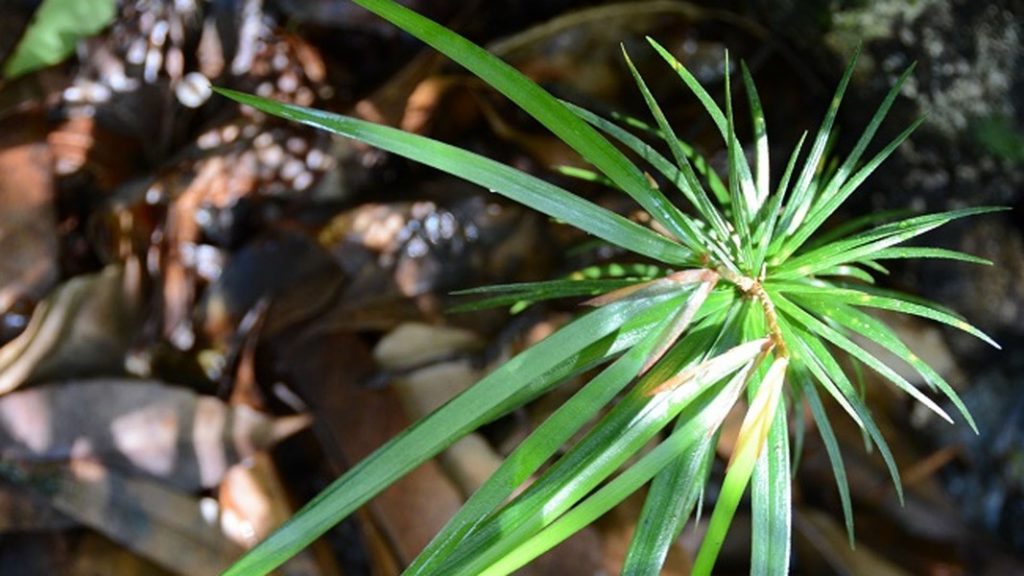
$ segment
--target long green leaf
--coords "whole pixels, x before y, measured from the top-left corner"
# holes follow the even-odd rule
[[[850,61],[838,86],[811,148],[802,170],[794,186],[792,194],[782,217],[782,229],[787,236],[795,234],[812,206],[814,200],[812,182],[820,165],[832,132],[834,121],[847,86],[852,75],[860,50],[859,46]]]
[[[856,290],[836,287],[821,283],[772,283],[772,290],[777,290],[781,293],[797,295],[811,294],[825,297],[856,306],[869,307],[894,311],[930,319],[958,329],[972,335],[998,349],[1001,347],[989,336],[957,316],[933,306],[906,300],[906,295],[889,296],[876,289],[866,287]]]
[[[943,377],[911,351],[889,327],[879,320],[851,307],[835,301],[811,296],[800,298],[797,301],[821,314],[823,314],[848,330],[872,341],[895,355],[915,369],[929,384],[938,389],[954,404],[974,431],[978,432],[974,419],[958,395]]]
[[[719,130],[724,142],[728,145],[730,138],[730,132],[727,118],[721,109],[692,73],[667,50],[653,39],[648,36],[647,41],[672,68],[694,94],[705,108]],[[752,186],[753,180],[750,169],[745,156],[741,156],[738,168],[743,178],[744,193],[748,196],[756,196],[756,192],[747,187]],[[727,75],[732,72],[727,67],[725,71]],[[733,139],[736,134],[732,134]]]
[[[642,172],[621,152],[590,126],[580,119],[540,86],[509,65],[480,47],[452,31],[391,0],[352,0],[357,4],[367,9],[416,37],[459,64],[515,103],[576,151],[638,202],[656,220],[681,239],[685,234],[680,211],[648,183]]]
[[[784,575],[789,573],[792,512],[792,503],[789,434],[784,407],[779,407],[771,425],[766,446],[757,461],[751,482],[751,504],[753,512],[751,574]]]
[[[884,438],[863,401],[833,356],[819,339],[790,324],[784,316],[777,319],[795,355],[799,355],[801,364],[809,370],[823,387],[849,412],[858,425],[877,446],[892,479],[898,499],[902,503],[904,499],[901,480],[895,460]]]
[[[473,495],[407,569],[406,575],[428,574],[439,567],[460,541],[503,502],[588,421],[636,376],[651,350],[655,348],[663,336],[667,324],[666,313],[680,304],[682,296],[651,308],[645,315],[661,322],[654,325],[643,341],[635,346],[592,380],[550,416],[517,448]]]
[[[796,304],[779,295],[776,304],[809,330],[827,340],[859,360],[894,384],[947,422],[952,423],[950,416],[930,398],[924,394],[891,368],[848,338]]]
[[[741,70],[750,108],[751,118],[754,132],[756,185],[757,195],[756,202],[751,206],[755,212],[759,210],[769,196],[770,160],[766,124],[759,95],[749,70],[745,63],[741,62]]]
[[[970,216],[1006,210],[999,207],[977,207],[924,215],[884,225],[860,234],[819,247],[787,261],[772,272],[771,277],[775,279],[785,279],[811,276],[818,270],[865,259],[880,251],[927,232],[955,220]]]
[[[952,260],[984,265],[992,265],[993,263],[989,260],[959,251],[939,248],[923,247],[894,247],[884,249],[873,255],[874,260],[895,259],[927,258]]]
[[[663,138],[667,144],[684,178],[683,182],[678,182],[684,194],[703,216],[706,222],[710,222],[718,233],[719,238],[728,238],[729,234],[724,220],[715,207],[698,179],[679,140],[657,102],[623,47],[623,54],[628,67],[647,105],[659,128]],[[699,248],[694,250],[700,252]]]
[[[218,93],[265,112],[350,137],[460,177],[508,197],[554,218],[566,221],[583,230],[629,250],[671,264],[695,263],[694,255],[683,247],[645,228],[545,181],[490,159],[442,142],[353,118],[274,101],[218,87]]]
[[[641,139],[614,123],[583,108],[570,103],[564,103],[584,120],[610,136],[636,154],[676,186],[692,205],[697,208],[698,199],[692,193],[694,185],[688,182],[688,178],[682,170]],[[708,181],[709,186],[721,203],[728,204],[728,189],[704,158],[683,142],[679,142],[686,157],[692,161],[691,166]],[[705,234],[706,248],[720,261],[728,263],[731,259],[729,252],[722,244],[728,237],[718,238]],[[646,127],[653,132],[659,132]],[[697,186],[701,186],[698,179]]]
[[[735,135],[730,76],[727,74],[725,80],[725,93],[727,117],[727,142],[729,186],[732,209],[731,214],[734,227],[738,234],[738,240],[736,248],[740,263],[747,274],[756,275],[757,271],[751,270],[754,256],[754,246],[751,236],[751,224],[755,216],[755,210],[752,204],[757,201],[757,194],[750,172],[743,173],[740,168],[741,163],[746,167],[746,157]],[[728,52],[726,52],[726,70],[729,70]]]
[[[637,284],[635,279],[583,279],[579,280],[561,280],[487,286],[473,289],[453,292],[453,296],[482,296],[482,298],[463,302],[449,309],[450,313],[471,311],[515,304],[523,301],[531,303],[560,298],[587,296],[594,296]]]
[[[672,294],[641,298],[628,298],[612,303],[579,318],[508,362],[472,387],[412,426],[377,450],[329,486],[286,523],[229,569],[224,576],[262,575],[272,570],[393,482],[470,431],[556,384],[562,377],[634,343],[645,335],[651,325],[624,329],[622,325],[650,306],[671,298]],[[601,342],[598,349],[588,351],[587,346]],[[601,341],[616,332],[609,343]]]
[[[769,254],[773,254],[782,248],[785,236],[776,234],[777,227],[783,211],[783,203],[786,197],[790,181],[807,135],[805,130],[792,152],[785,170],[774,195],[765,207],[765,219],[758,230],[756,235],[759,245],[755,257],[755,270],[761,270]]]
[[[510,573],[549,550],[598,518],[633,493],[671,462],[710,431],[717,430],[737,399],[748,374],[749,365],[723,386],[701,395],[697,403],[687,409],[680,418],[686,421],[685,425],[675,431],[664,441],[619,475],[549,526],[505,555],[481,572],[482,576],[496,576]]]
[[[800,382],[830,462],[839,495],[850,546],[853,548],[855,540],[852,506],[847,476],[840,449],[827,414],[814,386],[805,375]]]
[[[715,383],[738,369],[761,349],[763,340],[738,346],[693,368],[693,380],[671,391],[649,396],[650,387],[642,384],[621,402],[575,447],[525,492],[463,543],[460,553],[452,559],[445,574],[475,575],[482,568],[502,557],[550,523],[585,496],[642,447],[683,409]],[[704,352],[695,346],[693,352]],[[679,343],[686,346],[687,339]]]
[[[695,442],[655,476],[638,520],[621,572],[625,576],[656,576],[661,573],[663,564],[670,548],[675,541],[700,498],[710,470],[717,438],[717,434],[707,434]],[[681,416],[677,421],[675,432],[682,429],[690,422]]]
[[[791,254],[811,236],[825,221],[852,193],[867,176],[919,126],[920,121],[913,123],[911,127],[891,142],[854,177],[855,183],[851,184],[847,181],[873,137],[903,85],[915,68],[912,64],[901,76],[890,90],[853,149],[817,198],[806,220],[788,243],[785,254]]]
[[[582,119],[626,147],[648,163],[669,180],[678,186],[681,192],[685,192],[679,184],[683,176],[679,169],[644,140],[625,129],[623,126],[639,129],[645,133],[658,138],[665,138],[660,130],[632,117],[613,113],[612,118],[623,125],[618,124],[582,107],[567,101],[561,101]],[[717,200],[724,205],[728,204],[727,190],[724,184],[705,158],[684,141],[678,141],[695,171],[706,180]]]

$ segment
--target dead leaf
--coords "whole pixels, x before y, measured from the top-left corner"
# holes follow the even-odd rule
[[[0,534],[19,532],[46,531],[59,531],[75,526],[75,522],[66,516],[54,510],[44,498],[4,481],[0,485]]]
[[[34,302],[41,298],[57,279],[57,226],[54,205],[54,186],[51,167],[52,159],[45,137],[45,121],[36,115],[19,115],[0,123],[0,251],[4,256],[0,261],[0,314],[4,314],[18,301],[24,299]]]
[[[794,514],[794,536],[805,538],[826,560],[834,573],[845,574],[860,574],[876,576],[905,576],[907,572],[874,553],[867,546],[859,546],[855,549],[850,548],[845,530],[830,516],[811,510],[797,510]]]
[[[371,354],[355,335],[343,332],[323,333],[314,324],[304,333],[281,335],[272,345],[277,366],[287,367],[283,376],[313,409],[318,426],[317,433],[325,447],[326,455],[339,471],[363,459],[385,442],[407,428],[411,424],[394,389],[370,390],[358,385],[372,370]],[[429,460],[379,494],[367,507],[400,564],[408,564],[462,505],[462,494],[446,476],[435,460]]]
[[[46,464],[21,467],[19,483],[46,497],[54,508],[161,566],[179,574],[192,576],[215,575],[221,573],[242,553],[242,549],[225,536],[215,523],[206,519],[198,499],[148,480],[128,478],[89,460],[74,460],[66,464]]]
[[[218,498],[220,505],[220,527],[227,536],[245,548],[251,548],[290,518],[294,512],[288,505],[288,496],[271,459],[266,453],[255,454],[249,463],[235,465],[228,471],[218,490]],[[341,576],[330,555],[315,554],[314,548],[305,548],[283,564],[276,572],[281,576]]]
[[[175,573],[164,569],[118,545],[107,538],[94,532],[86,532],[70,552],[66,576],[167,576]]]
[[[10,394],[0,399],[0,454],[8,461],[36,462],[88,457],[98,459],[115,470],[152,476],[183,490],[192,491],[217,485],[230,465],[243,459],[308,425],[308,416],[295,416],[272,419],[244,406],[230,408],[218,399],[154,381],[94,380],[47,385]]]
[[[60,286],[36,307],[24,332],[0,349],[0,394],[9,392],[25,382],[124,372],[124,359],[136,329],[140,284],[138,262],[130,261],[124,266],[110,265],[100,273],[75,277]]]

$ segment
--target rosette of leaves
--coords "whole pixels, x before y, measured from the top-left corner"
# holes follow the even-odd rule
[[[748,161],[735,133],[730,81],[726,75],[724,111],[681,63],[652,39],[650,44],[709,113],[728,150],[728,174],[717,175],[692,148],[679,140],[637,70],[626,60],[655,122],[640,131],[656,140],[653,146],[619,123],[560,101],[502,61],[453,32],[389,0],[355,0],[470,70],[543,124],[594,166],[589,174],[631,196],[655,224],[646,228],[542,179],[465,150],[434,140],[356,119],[221,90],[222,94],[263,111],[363,141],[466,179],[649,260],[656,265],[622,269],[623,274],[578,275],[554,281],[476,289],[477,305],[509,305],[558,297],[589,296],[587,311],[396,437],[346,473],[228,571],[229,575],[265,574],[396,480],[470,431],[518,407],[582,372],[597,374],[525,439],[407,569],[407,574],[506,574],[531,561],[596,519],[650,481],[651,485],[623,569],[624,574],[657,574],[673,540],[701,504],[723,419],[744,398],[747,409],[693,571],[709,575],[736,509],[749,486],[753,513],[752,574],[786,574],[791,540],[791,434],[801,434],[802,419],[786,416],[806,404],[828,451],[852,544],[853,528],[847,477],[823,403],[831,398],[853,419],[882,455],[902,499],[898,468],[859,392],[836,355],[841,351],[898,387],[944,419],[952,420],[932,395],[945,396],[973,428],[973,420],[946,380],[911,352],[894,331],[867,311],[883,309],[929,318],[996,343],[949,310],[872,285],[886,260],[919,257],[984,262],[956,251],[901,246],[906,241],[956,219],[994,210],[970,208],[881,223],[869,217],[818,233],[824,223],[916,127],[916,123],[866,158],[865,153],[910,70],[899,77],[845,160],[826,161],[838,107],[855,65],[851,62],[805,155],[800,140],[778,180],[770,177],[766,126],[757,92],[745,65],[739,70],[754,131],[753,162]],[[860,344],[865,339],[894,354],[921,373],[929,389],[921,390]],[[644,169],[656,171],[673,186],[659,190]],[[556,456],[589,423],[587,434]],[[640,449],[657,438],[656,447],[640,454]],[[623,149],[647,163],[638,166]]]

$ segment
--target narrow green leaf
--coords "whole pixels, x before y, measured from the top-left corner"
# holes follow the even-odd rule
[[[1001,347],[990,337],[959,317],[934,306],[902,299],[910,297],[901,294],[895,295],[882,295],[886,293],[873,288],[866,287],[856,290],[834,287],[823,283],[810,285],[806,284],[772,283],[772,289],[784,293],[796,295],[812,294],[853,305],[894,311],[930,319],[947,325],[968,333],[998,349]]]
[[[894,84],[882,102],[855,146],[818,197],[805,224],[793,239],[793,251],[811,236],[816,229],[846,200],[859,184],[847,186],[847,181],[889,110],[905,82],[913,72],[915,65],[910,65]],[[868,163],[871,167],[862,176],[861,181],[908,136],[919,125],[918,121],[886,147],[889,151],[881,154]]]
[[[745,63],[741,61],[741,70],[750,108],[755,144],[755,163],[757,199],[751,207],[756,213],[768,198],[769,192],[770,160],[766,124],[759,95],[749,70]]]
[[[813,195],[812,181],[821,163],[825,149],[831,135],[834,122],[842,99],[856,64],[860,51],[859,46],[850,61],[838,86],[815,139],[803,168],[794,186],[793,192],[788,202],[782,218],[782,229],[787,237],[795,234],[809,211],[814,200]]]
[[[727,146],[729,161],[729,187],[732,204],[731,214],[734,228],[738,232],[739,240],[736,250],[742,267],[747,274],[756,275],[757,271],[751,270],[753,257],[753,246],[750,227],[755,215],[752,203],[756,201],[757,194],[750,174],[742,175],[740,163],[746,164],[745,154],[735,135],[731,91],[730,75],[727,74],[725,80],[725,93],[727,116]],[[725,54],[726,70],[729,70],[728,52]]]
[[[777,320],[785,340],[792,349],[791,354],[798,368],[802,366],[813,374],[827,391],[859,427],[863,429],[865,425],[859,413],[848,399],[850,397],[858,397],[852,385],[847,387],[848,380],[838,364],[832,365],[819,361],[816,352],[820,355],[827,354],[827,350],[821,342],[815,340],[798,326],[790,324],[784,314]]]
[[[728,141],[728,124],[726,116],[718,105],[693,74],[666,49],[649,36],[646,40],[657,52],[676,72],[690,90],[699,100],[717,127],[724,141]],[[725,70],[727,75],[730,70]]]
[[[851,548],[855,547],[854,520],[847,476],[840,449],[827,414],[814,386],[805,376],[800,381],[831,465],[839,495],[849,542]]]
[[[637,201],[651,216],[679,238],[684,238],[686,231],[681,225],[681,212],[657,190],[651,187],[642,173],[626,156],[591,127],[580,119],[540,86],[500,59],[456,33],[391,0],[352,0],[357,4],[385,19],[421,40],[468,70],[516,104],[557,136]]]
[[[919,118],[893,140],[846,182],[836,195],[810,218],[802,224],[800,228],[787,243],[781,256],[785,257],[795,252],[824,222],[874,171],[904,141],[920,126],[925,118]]]
[[[871,416],[870,412],[833,356],[819,339],[790,324],[784,313],[778,320],[787,342],[796,356],[800,358],[800,364],[808,369],[818,381],[851,416],[858,425],[877,446],[892,479],[900,504],[904,501],[902,485],[897,465],[884,437]],[[866,442],[868,450],[871,445]]]
[[[647,36],[647,40],[658,53],[677,73],[686,85],[694,94],[705,108],[719,130],[724,142],[728,145],[731,133],[734,139],[736,135],[729,130],[729,123],[726,116],[721,109],[692,73],[667,50],[651,38]],[[753,180],[749,166],[744,155],[738,167],[743,179],[743,186],[752,186]],[[726,80],[728,81],[731,71],[726,64]],[[744,193],[750,195],[755,193],[751,190],[745,189]]]
[[[502,464],[472,496],[406,570],[406,575],[428,574],[437,569],[465,537],[512,494],[517,488],[533,474],[587,422],[622,390],[637,374],[650,351],[660,342],[668,322],[665,315],[680,304],[681,297],[651,308],[645,315],[658,320],[644,339],[588,383],[570,399],[561,406],[507,457]]]
[[[487,286],[468,290],[452,292],[456,296],[481,296],[482,298],[461,303],[449,309],[450,313],[464,312],[511,305],[521,302],[533,303],[551,299],[586,296],[594,296],[637,284],[637,280],[625,278],[621,279],[561,280]]]
[[[700,498],[707,480],[713,460],[717,434],[707,434],[697,440],[655,476],[641,512],[621,572],[623,576],[659,576],[670,547],[674,544]],[[676,433],[690,422],[681,416],[676,422]]]
[[[546,528],[502,557],[480,574],[486,576],[494,576],[508,574],[544,553],[594,521],[638,489],[691,446],[707,434],[709,430],[717,430],[737,399],[748,374],[749,367],[743,369],[726,384],[700,396],[697,403],[688,408],[679,418],[687,422],[650,452]]]
[[[789,434],[786,418],[785,404],[783,402],[776,412],[770,428],[766,445],[755,465],[751,482],[751,504],[753,513],[751,574],[785,575],[789,573],[792,514],[792,495],[791,490]]]
[[[469,389],[404,431],[351,469],[300,510],[284,525],[244,556],[226,572],[224,576],[263,575],[277,567],[390,484],[470,431],[535,396],[577,370],[616,353],[624,347],[632,345],[650,330],[650,325],[627,329],[622,326],[649,307],[673,296],[669,294],[643,298],[624,299],[586,314],[514,358]],[[615,334],[608,342],[604,337]]]
[[[769,254],[773,254],[781,248],[785,235],[776,235],[778,222],[781,217],[783,202],[787,195],[788,186],[807,135],[805,130],[792,152],[782,178],[774,195],[765,210],[765,220],[756,234],[759,244],[755,260],[755,269],[761,270]]]
[[[914,211],[907,209],[888,210],[873,212],[846,220],[828,229],[820,230],[802,246],[805,252],[810,250],[850,236],[870,228],[882,225],[886,223],[913,217]]]
[[[961,399],[944,378],[912,352],[886,324],[852,307],[830,299],[804,295],[796,297],[800,303],[833,320],[847,329],[873,342],[892,353],[915,369],[930,385],[939,390],[954,404],[974,431],[978,432],[975,422]]]
[[[647,143],[615,124],[585,109],[570,103],[564,103],[584,120],[610,136],[638,155],[678,188],[693,206],[697,208],[697,199],[692,194],[692,188],[682,170],[667,159]],[[679,142],[688,158],[692,159],[692,167],[705,178],[720,202],[728,203],[728,190],[704,159],[685,143]],[[723,247],[722,243],[727,237],[717,238],[701,232],[701,238],[707,249],[723,262],[730,262],[729,251]]]
[[[820,277],[844,277],[852,279],[859,280],[868,284],[874,284],[874,278],[871,274],[856,266],[852,265],[839,265],[818,271],[816,275]]]
[[[699,153],[691,146],[684,141],[679,141],[697,173],[701,175],[707,182],[720,206],[724,207],[729,205],[728,193],[725,185],[715,171],[710,166],[706,158]],[[625,126],[637,129],[644,133],[651,135],[657,138],[663,138],[661,131],[640,120],[633,117],[612,111],[610,115],[612,120]],[[594,125],[604,132],[603,128]]]
[[[455,175],[484,187],[631,251],[671,264],[695,263],[695,257],[690,251],[656,233],[545,181],[495,161],[442,142],[352,118],[270,100],[217,87],[218,93],[265,112],[353,138]]]
[[[848,338],[799,306],[780,295],[775,303],[808,329],[824,338],[859,360],[887,379],[947,422],[952,423],[950,416],[930,398],[924,394],[891,368]]]
[[[661,133],[684,177],[683,182],[677,183],[686,187],[682,189],[684,194],[708,222],[715,228],[720,238],[728,238],[729,233],[724,220],[711,201],[696,175],[679,140],[657,102],[623,47],[623,55],[629,69],[647,105],[659,128]],[[693,251],[700,251],[698,246]]]
[[[875,260],[894,259],[924,258],[945,259],[984,265],[992,265],[993,263],[989,260],[959,251],[939,248],[923,247],[893,247],[881,250],[872,256]]]
[[[884,225],[860,234],[819,247],[785,262],[773,271],[772,278],[779,279],[797,278],[810,276],[819,270],[856,261],[862,261],[880,251],[927,232],[955,220],[970,216],[1000,211],[1005,208],[991,207],[977,207],[930,214],[916,217]]]

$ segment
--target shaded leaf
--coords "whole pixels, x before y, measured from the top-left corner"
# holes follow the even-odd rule
[[[122,472],[150,475],[187,492],[217,486],[229,466],[308,425],[308,416],[298,416],[272,419],[244,406],[230,408],[218,399],[153,381],[95,380],[46,385],[0,397],[0,452],[5,460],[19,462],[48,462],[90,457]]]
[[[226,569],[242,550],[204,517],[198,498],[164,487],[152,481],[129,478],[88,460],[75,460],[67,464],[39,464],[22,467],[15,473],[7,472],[7,477],[45,497],[55,509],[101,533],[138,554],[168,569],[181,574],[215,575]]]

